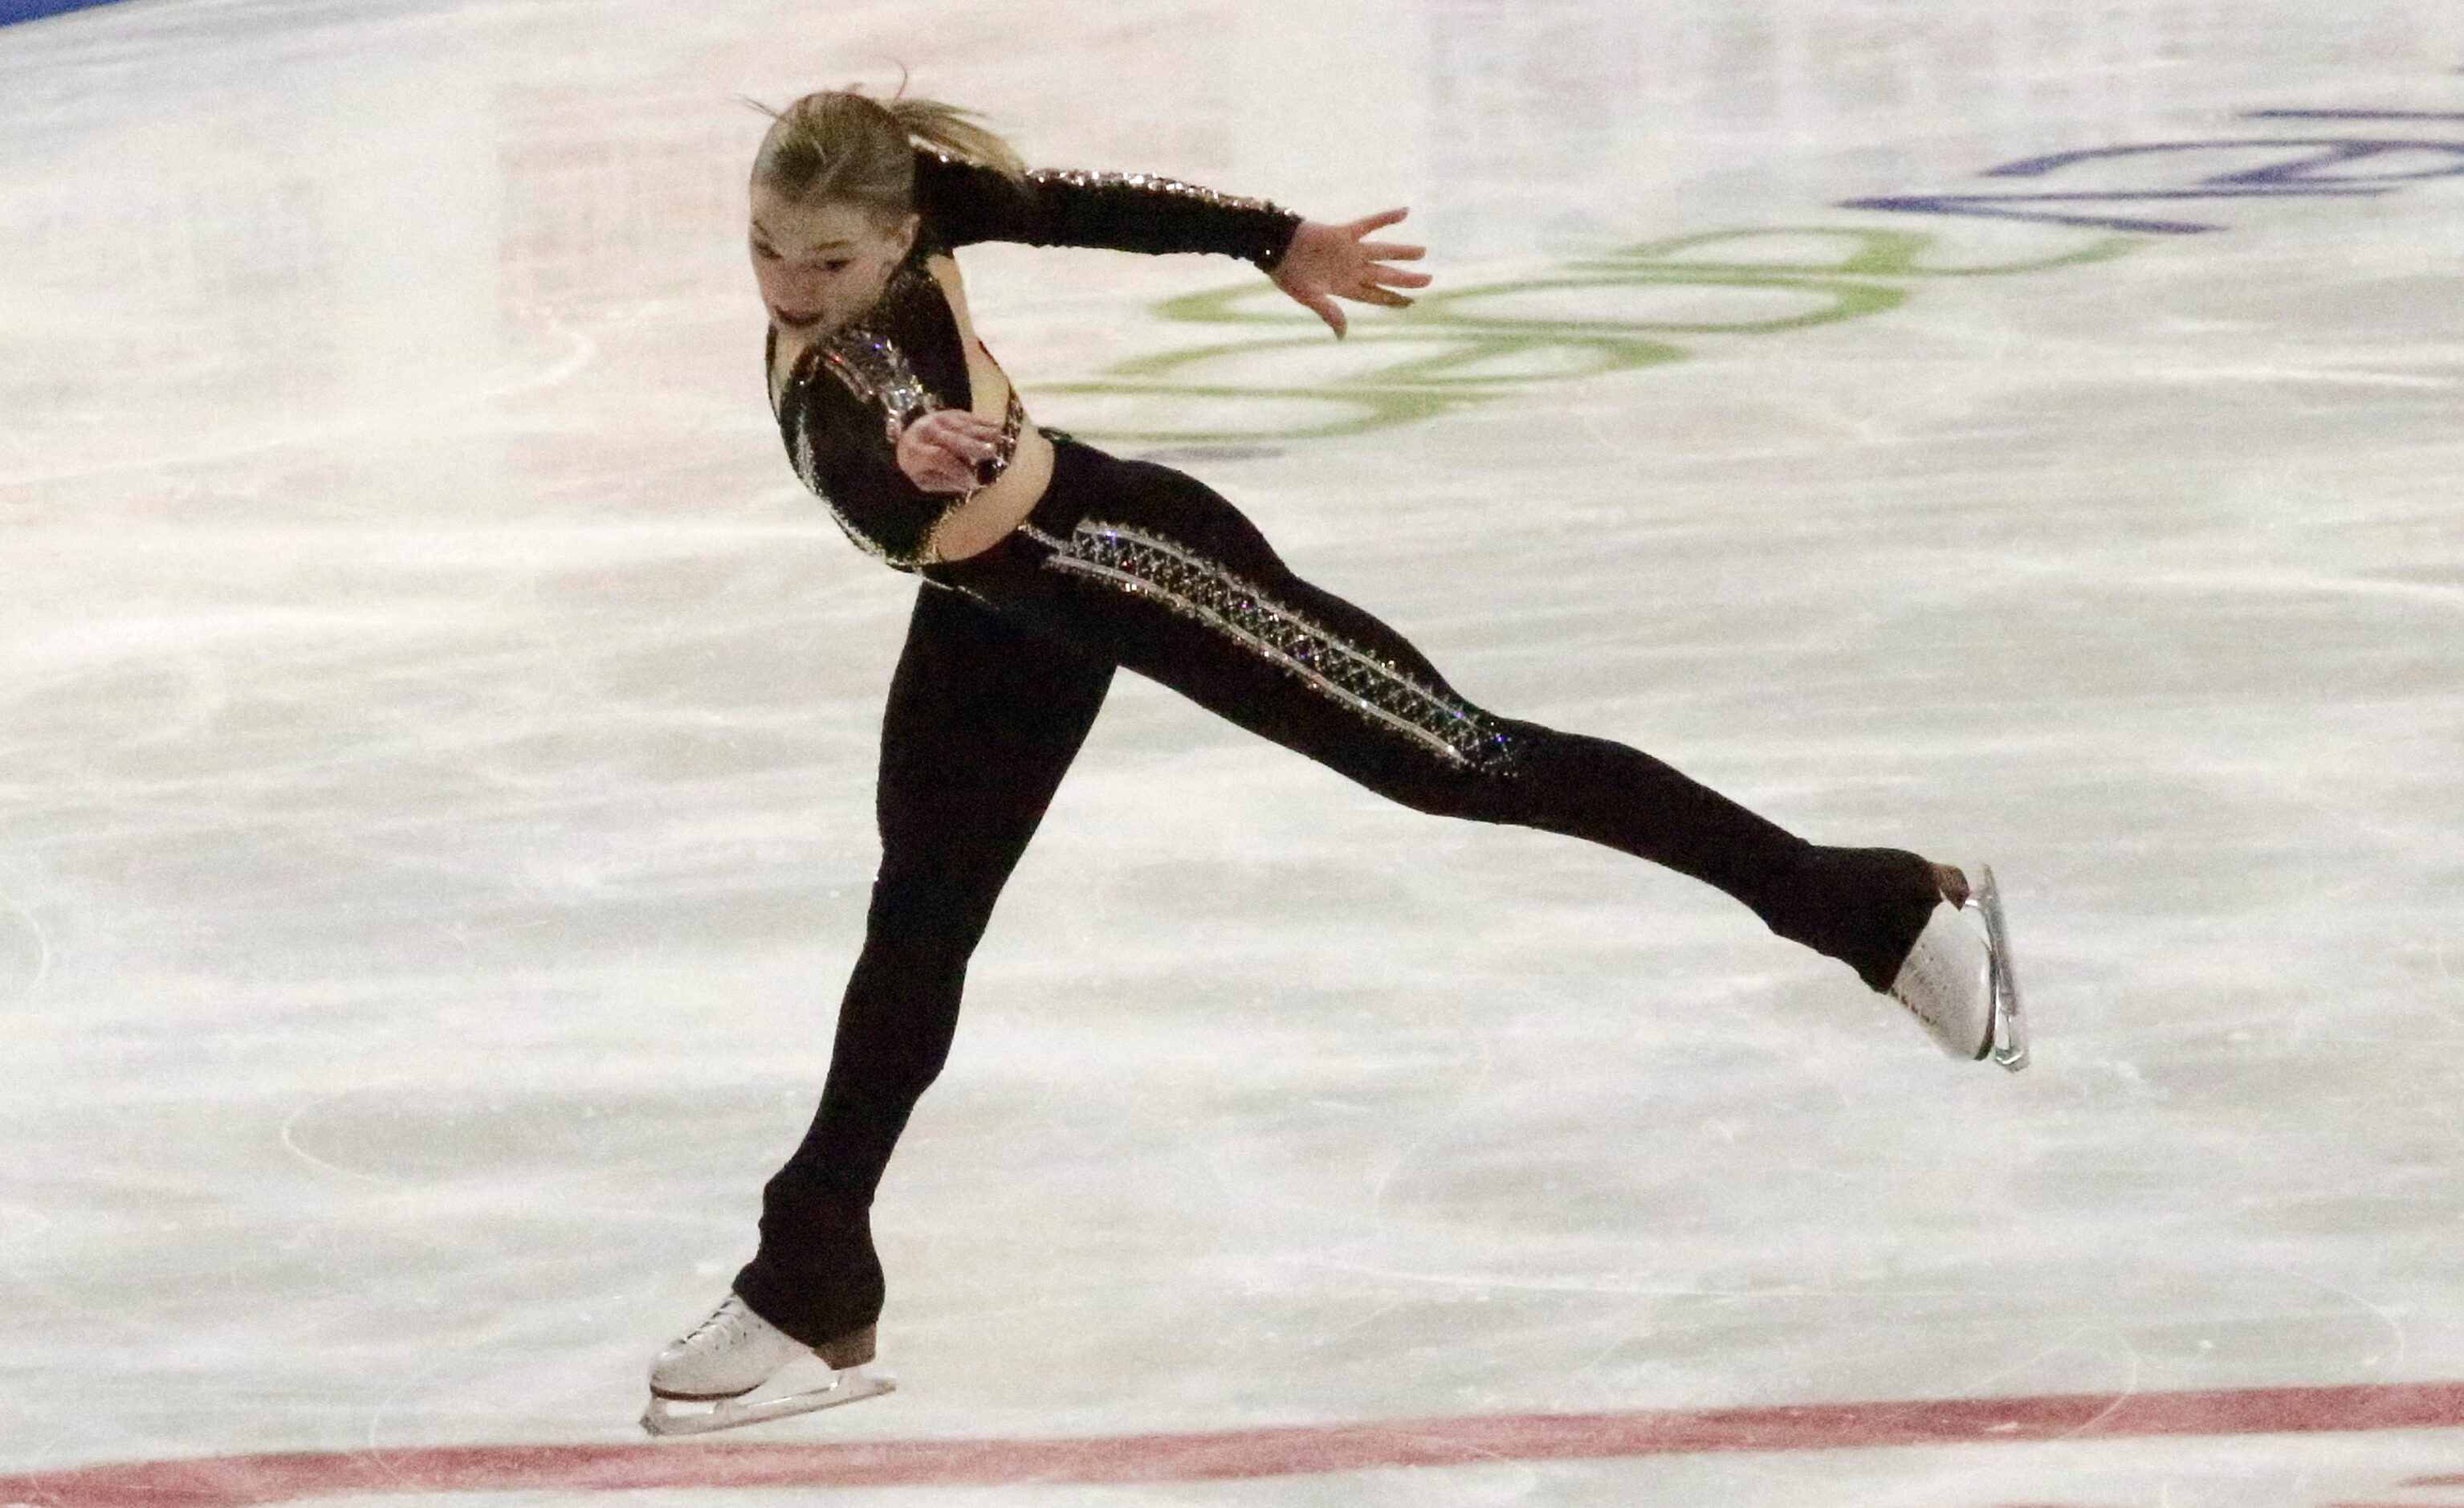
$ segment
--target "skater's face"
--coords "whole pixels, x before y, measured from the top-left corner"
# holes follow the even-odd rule
[[[749,249],[759,291],[772,322],[781,331],[825,336],[863,315],[878,299],[890,276],[912,245],[918,222],[915,213],[889,214],[875,209],[843,202],[799,203],[758,182],[752,187]]]

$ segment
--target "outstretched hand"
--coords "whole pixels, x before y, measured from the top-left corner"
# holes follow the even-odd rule
[[[1392,261],[1418,260],[1426,254],[1422,246],[1365,240],[1370,233],[1404,220],[1409,211],[1398,208],[1338,225],[1303,220],[1271,276],[1278,288],[1323,319],[1339,339],[1346,333],[1347,321],[1336,298],[1400,308],[1414,301],[1394,289],[1424,287],[1432,280],[1428,274],[1384,265]]]

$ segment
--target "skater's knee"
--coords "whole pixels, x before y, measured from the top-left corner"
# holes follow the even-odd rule
[[[963,988],[967,959],[950,949],[917,945],[887,945],[869,939],[850,974],[839,1014],[829,1082],[831,1093],[866,1102],[873,1114],[903,1114],[941,1074],[954,1040]]]
[[[1385,792],[1402,806],[1429,814],[1503,825],[1529,825],[1543,806],[1544,789],[1532,779],[1526,756],[1532,745],[1509,732],[1513,725],[1500,723],[1500,737],[1484,739],[1441,752],[1429,751],[1391,776]]]
[[[849,1020],[845,1009],[829,1081],[829,1092],[866,1120],[901,1120],[945,1069],[954,1034],[940,1024],[956,1015],[941,1001],[921,999],[903,990],[887,1002],[864,997],[894,992],[851,990],[848,1008],[865,1011],[862,1023]],[[925,1020],[912,1025],[901,1016],[911,1010]]]
[[[868,913],[868,947],[878,942],[903,950],[954,951],[961,960],[970,953],[987,925],[1001,887],[999,878],[979,876],[959,869],[920,867],[885,868],[874,882]]]

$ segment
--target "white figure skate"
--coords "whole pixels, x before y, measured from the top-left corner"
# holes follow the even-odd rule
[[[2014,1073],[2029,1062],[2025,1024],[2004,914],[1991,867],[1983,868],[1967,908],[1977,914],[1973,921],[1947,899],[1936,907],[1888,992],[1906,1007],[1947,1055],[1963,1060],[1991,1060]]]
[[[650,1401],[640,1424],[653,1436],[699,1434],[781,1419],[866,1400],[894,1389],[894,1380],[866,1370],[874,1356],[874,1331],[869,1327],[819,1348],[809,1348],[769,1323],[732,1294],[705,1320],[661,1352],[649,1373]],[[832,1372],[825,1386],[756,1399],[750,1396],[792,1364],[817,1356]]]

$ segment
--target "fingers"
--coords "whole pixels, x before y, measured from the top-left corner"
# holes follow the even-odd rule
[[[1408,208],[1397,208],[1364,216],[1350,223],[1344,228],[1353,233],[1355,239],[1366,233],[1397,223],[1406,218],[1409,212]]]
[[[932,492],[965,492],[977,485],[979,463],[999,456],[1000,427],[963,410],[944,410],[923,415],[906,427],[896,443],[899,468],[919,487]]]
[[[1368,258],[1380,261],[1397,260],[1416,260],[1423,258],[1427,253],[1425,247],[1403,243],[1361,242],[1356,250]]]
[[[979,429],[971,429],[940,440],[941,448],[955,456],[970,463],[994,458],[999,453],[999,430],[986,424]]]
[[[1339,290],[1340,297],[1387,307],[1399,308],[1410,307],[1415,300],[1392,290],[1401,288],[1417,289],[1428,286],[1434,280],[1428,274],[1374,265],[1361,270],[1348,287]]]
[[[1001,427],[964,409],[940,409],[926,414],[915,421],[913,428],[925,432],[953,432],[973,436],[990,437],[998,435]]]
[[[978,479],[974,466],[946,456],[935,456],[911,465],[902,459],[901,468],[920,490],[935,493],[967,493],[976,487]]]
[[[1339,336],[1346,334],[1346,317],[1335,299],[1340,299],[1392,308],[1409,308],[1416,300],[1391,289],[1395,287],[1422,287],[1432,281],[1427,276],[1392,269],[1371,269],[1341,285],[1309,284],[1287,287],[1287,293],[1324,321]]]
[[[972,469],[964,467],[945,456],[919,456],[901,454],[898,468],[918,488],[929,493],[957,493],[967,491],[972,484]]]
[[[939,452],[913,455],[903,454],[899,458],[900,468],[916,486],[928,492],[942,493],[963,493],[975,485],[975,469],[972,464]]]
[[[1366,281],[1382,286],[1417,288],[1428,286],[1434,279],[1429,274],[1373,265],[1366,272]]]
[[[925,416],[912,425],[908,432],[914,435],[919,443],[969,460],[983,460],[997,454],[1001,428],[963,410],[941,410]]]
[[[994,458],[999,453],[996,444],[966,441],[936,442],[925,441],[916,446],[917,459],[938,466],[947,466],[970,471],[979,463]]]

